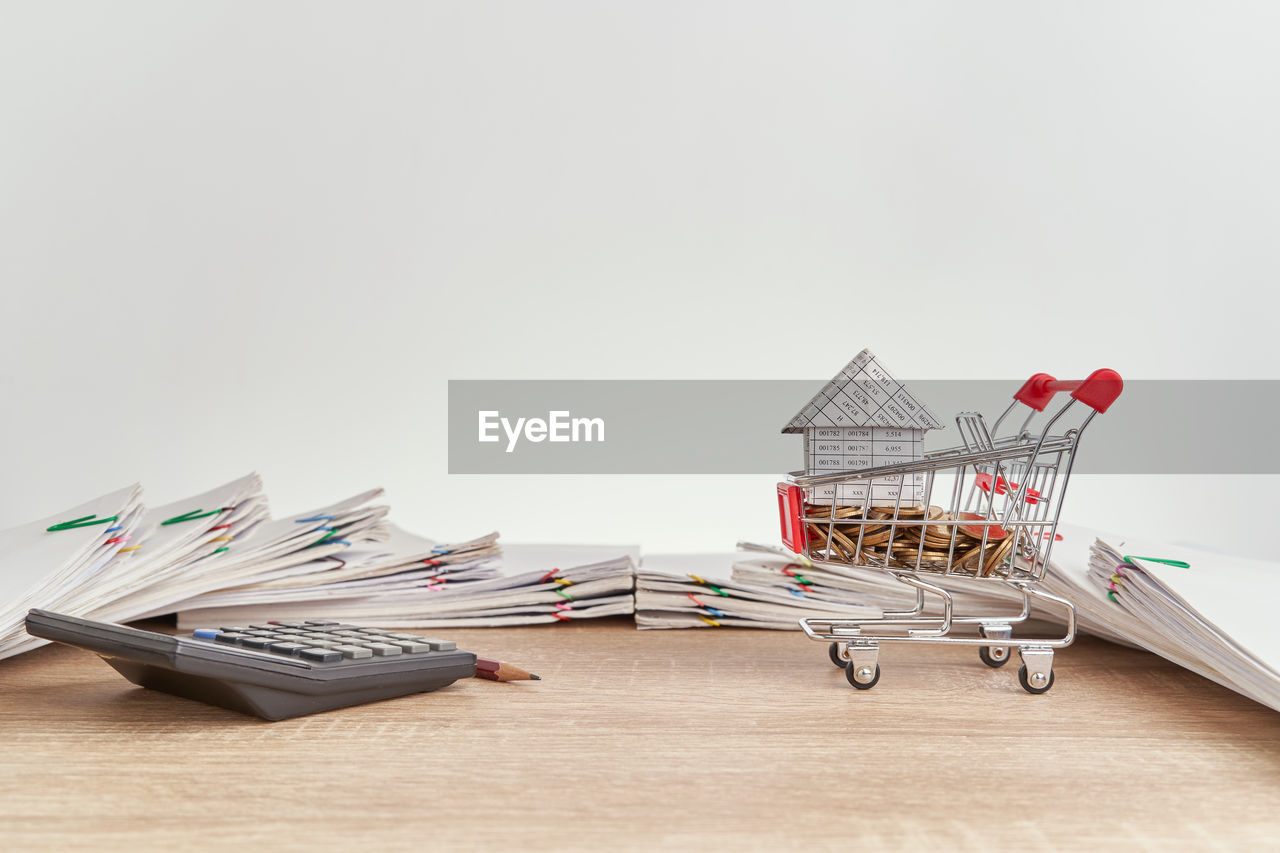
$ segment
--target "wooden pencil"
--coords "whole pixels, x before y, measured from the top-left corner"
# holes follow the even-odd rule
[[[513,665],[483,658],[477,658],[475,676],[496,681],[529,680],[541,680],[541,677]]]

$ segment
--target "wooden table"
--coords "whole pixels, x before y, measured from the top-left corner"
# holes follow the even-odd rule
[[[497,683],[468,679],[442,691],[273,724],[132,686],[90,653],[54,645],[0,664],[0,849],[232,849],[235,842],[279,849],[570,848],[716,849],[798,847],[1084,848],[1147,845],[1222,848],[1280,844],[1280,715],[1150,655],[1086,638],[1057,656],[1055,688],[1043,697],[1021,691],[1012,668],[990,671],[969,648],[884,646],[882,680],[872,691],[854,691],[826,658],[826,648],[797,634],[735,630],[637,631],[627,620],[530,628],[449,632],[463,646],[543,674],[542,682]]]

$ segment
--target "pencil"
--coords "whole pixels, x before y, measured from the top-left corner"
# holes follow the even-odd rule
[[[541,680],[540,676],[533,674],[513,665],[483,658],[477,658],[475,676],[496,681],[527,680]]]

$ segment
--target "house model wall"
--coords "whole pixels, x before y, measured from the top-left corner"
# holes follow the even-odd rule
[[[847,472],[922,459],[924,432],[942,427],[932,412],[889,373],[869,350],[863,350],[838,374],[783,428],[782,433],[805,435],[805,473],[810,474]],[[860,507],[870,498],[872,506],[911,506],[923,503],[924,475],[920,474],[871,482],[813,488],[806,498],[810,503]]]

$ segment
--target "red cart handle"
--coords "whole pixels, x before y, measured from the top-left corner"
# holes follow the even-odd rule
[[[1042,413],[1057,391],[1070,391],[1073,398],[1088,405],[1100,413],[1105,413],[1109,407],[1119,396],[1123,388],[1123,380],[1116,371],[1104,368],[1096,370],[1085,379],[1072,381],[1058,380],[1049,374],[1038,373],[1029,378],[1015,395],[1014,399]]]

